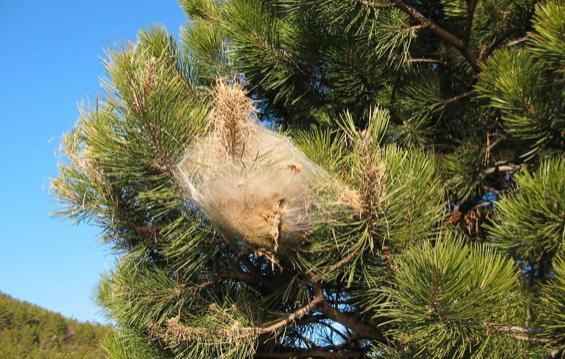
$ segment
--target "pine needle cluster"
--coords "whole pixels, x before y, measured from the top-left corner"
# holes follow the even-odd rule
[[[509,0],[181,0],[189,20],[178,43],[161,28],[141,32],[136,42],[107,56],[106,96],[82,112],[76,127],[62,140],[65,158],[52,190],[62,203],[61,215],[100,226],[104,240],[120,255],[116,267],[101,279],[97,300],[116,324],[116,332],[104,343],[109,359],[190,358],[530,358],[565,357],[565,106],[565,7],[561,1]]]

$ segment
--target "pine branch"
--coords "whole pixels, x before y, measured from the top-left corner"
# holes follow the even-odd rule
[[[507,41],[509,36],[513,34],[512,29],[501,35],[498,39],[492,42],[491,45],[481,51],[479,55],[479,63],[483,62],[490,57],[495,50],[503,46],[505,41]],[[504,47],[510,47],[521,44],[529,39],[529,35],[527,35],[511,41],[510,41],[504,45]]]
[[[522,43],[528,40],[529,38],[529,36],[527,35],[525,36],[524,36],[509,42],[509,43],[506,44],[506,47],[511,47]]]
[[[313,283],[315,296],[322,298],[319,309],[331,319],[341,324],[355,332],[358,337],[365,338],[375,338],[380,340],[384,340],[383,335],[373,328],[367,325],[357,318],[349,314],[341,312],[332,307],[325,299],[323,293],[323,289],[320,284],[321,283]]]
[[[451,46],[457,49],[470,64],[476,72],[480,72],[480,66],[475,57],[466,46],[465,42],[430,19],[425,16],[415,8],[407,4],[401,0],[391,0],[396,6],[422,25],[426,26],[441,39]]]
[[[328,267],[323,268],[323,272],[326,273],[330,273],[342,267],[351,261],[358,254],[358,250],[359,248],[355,249],[357,250],[354,250],[349,254],[334,264]],[[320,273],[316,274],[310,273],[308,273],[310,281],[314,283],[315,283],[319,282],[322,278],[323,275]]]
[[[406,60],[409,63],[427,63],[436,64],[445,65],[445,62],[441,60],[425,58],[414,58]]]
[[[543,332],[543,330],[539,328],[527,328],[518,326],[495,324],[497,323],[489,323],[485,323],[487,329],[487,333],[492,330],[498,333],[508,334],[513,338],[517,340],[524,341],[539,343],[547,343],[551,341],[543,338],[536,338],[531,335],[539,334]]]
[[[325,327],[330,331],[338,336],[342,339],[344,343],[348,343],[356,339],[356,338],[349,337],[340,331],[336,329],[334,323],[329,323],[325,321],[320,321],[316,324],[321,325]],[[324,314],[324,318],[329,319],[331,319],[325,315]]]
[[[152,335],[166,342],[175,344],[192,342],[204,339],[219,339],[219,340],[236,342],[236,341],[268,334],[272,334],[285,327],[299,320],[308,314],[323,302],[324,298],[322,293],[316,293],[309,303],[293,312],[284,318],[269,325],[254,327],[245,327],[233,326],[230,328],[206,329],[208,328],[190,327],[180,322],[178,317],[170,319],[165,323],[165,328],[161,328],[157,324],[150,326],[149,330]]]
[[[302,318],[308,314],[324,302],[324,298],[323,293],[315,293],[313,298],[309,303],[297,310],[292,313],[284,319],[276,322],[268,326],[260,328],[258,332],[260,335],[272,333]]]
[[[454,102],[456,102],[471,96],[476,93],[472,90],[461,94],[442,101],[441,105],[445,106]]]
[[[229,272],[221,272],[217,274],[218,280],[234,280],[243,282],[252,285],[263,284],[260,278],[251,273],[242,272],[234,271]]]
[[[494,173],[507,172],[515,172],[521,168],[521,167],[522,166],[509,163],[501,163],[503,164],[498,164],[492,167],[486,169],[482,171],[482,174],[486,176]]]
[[[468,45],[471,35],[476,7],[478,3],[478,0],[466,0],[467,7],[467,21],[465,39],[465,43]]]
[[[375,338],[384,341],[384,336],[373,328],[367,325],[357,318],[350,314],[341,312],[332,307],[330,304],[324,301],[319,309],[331,319],[341,324],[350,329],[355,333],[357,337],[362,338]]]

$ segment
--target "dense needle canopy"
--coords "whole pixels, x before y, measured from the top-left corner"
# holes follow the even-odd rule
[[[84,112],[78,124],[64,139],[68,160],[53,183],[53,190],[65,205],[60,213],[78,221],[90,221],[104,228],[104,240],[121,254],[119,265],[101,280],[98,299],[116,324],[116,332],[104,343],[109,358],[226,358],[540,358],[565,356],[565,76],[565,6],[561,1],[501,0],[184,0],[180,2],[190,19],[178,44],[162,29],[143,30],[134,44],[108,55],[106,97]],[[307,174],[316,180],[292,182]]]

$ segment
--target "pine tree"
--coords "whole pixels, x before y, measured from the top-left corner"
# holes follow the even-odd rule
[[[66,161],[52,185],[64,205],[61,215],[100,226],[104,240],[120,254],[116,268],[102,278],[97,299],[116,323],[116,332],[105,344],[109,358],[528,358],[565,357],[565,71],[565,7],[560,0],[181,0],[190,19],[178,44],[163,28],[140,32],[137,43],[108,55],[106,97],[82,112],[78,125],[63,139]]]

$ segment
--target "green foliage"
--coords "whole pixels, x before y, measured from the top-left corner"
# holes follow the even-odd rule
[[[155,268],[147,267],[147,260],[134,255],[130,255],[121,259],[120,263],[115,272],[102,279],[98,296],[98,300],[118,323],[123,323],[132,328],[142,330],[154,323],[160,324],[177,314],[184,304],[184,300],[190,300],[190,298],[181,286],[176,285],[175,281],[161,270]]]
[[[352,117],[346,116],[342,126],[347,138],[352,144],[352,150],[348,160],[350,164],[349,176],[352,183],[360,190],[362,202],[366,204],[365,210],[368,214],[367,223],[367,231],[371,232],[375,242],[370,247],[377,246],[379,242],[399,249],[407,247],[413,239],[423,239],[433,234],[433,226],[439,222],[443,211],[443,193],[437,175],[435,164],[426,153],[417,149],[404,150],[392,144],[385,145],[390,117],[386,111],[377,109],[371,112],[367,129],[362,132],[356,130]]]
[[[23,358],[36,359],[99,359],[104,358],[103,352],[99,346],[102,339],[111,333],[111,329],[107,326],[91,323],[81,323],[74,320],[67,319],[60,315],[28,303],[20,301],[0,293],[0,357],[7,359],[19,359]]]
[[[332,131],[325,129],[316,128],[312,130],[296,132],[292,136],[303,152],[312,160],[326,169],[334,173],[338,172],[345,164],[344,156],[346,149],[343,138],[336,131]]]
[[[490,347],[494,339],[486,335],[485,327],[490,323],[508,319],[507,314],[515,309],[511,300],[517,295],[518,277],[513,263],[485,246],[465,246],[461,242],[446,238],[441,238],[434,244],[428,243],[411,248],[395,260],[395,264],[398,268],[392,286],[382,289],[382,295],[386,298],[378,312],[385,320],[382,325],[395,325],[390,334],[406,346],[413,346],[417,357],[438,358],[455,358],[482,357],[486,353],[490,353],[489,357],[498,357],[494,348]]]
[[[527,171],[522,172],[516,176],[518,191],[511,195],[502,199],[496,206],[497,218],[490,231],[491,236],[494,243],[518,256],[533,260],[539,260],[544,255],[549,254],[562,253],[565,245],[565,187],[564,183],[565,163],[562,158],[554,158],[541,163],[539,169],[534,173]]]
[[[83,113],[78,126],[64,138],[64,151],[70,162],[61,166],[60,170],[63,175],[52,183],[53,190],[68,207],[60,213],[78,220],[90,220],[103,227],[108,238],[122,237],[117,247],[130,248],[135,245],[138,232],[147,226],[165,222],[170,210],[180,210],[184,205],[176,195],[171,176],[185,146],[195,134],[201,132],[206,109],[201,100],[204,95],[193,88],[170,37],[162,30],[157,30],[141,33],[138,45],[123,52],[111,55],[107,67],[111,82],[105,84],[109,95],[105,102],[97,104],[94,110]],[[137,223],[134,227],[123,225],[131,222]]]
[[[538,151],[545,146],[559,140],[562,135],[560,131],[565,125],[563,114],[562,87],[558,82],[547,81],[547,77],[543,76],[545,65],[534,57],[531,53],[524,50],[502,50],[495,53],[486,66],[476,87],[482,97],[490,99],[492,107],[502,112],[502,123],[508,134],[530,146],[531,151]]]
[[[149,345],[144,337],[126,329],[115,332],[105,338],[102,344],[103,349],[107,358],[120,359],[162,359],[173,358],[159,351]]]
[[[473,24],[473,32],[476,36],[475,41],[498,43],[504,42],[511,38],[516,38],[525,34],[529,27],[536,0],[485,0],[474,2],[476,6]]]
[[[554,278],[550,281],[542,286],[538,310],[539,310],[538,324],[542,329],[541,337],[548,340],[548,346],[557,352],[565,347],[564,334],[565,330],[565,262],[562,258],[554,262]]]
[[[223,23],[230,37],[232,50],[235,54],[237,68],[246,74],[249,81],[256,83],[270,93],[274,94],[274,103],[295,104],[304,95],[298,86],[301,81],[302,74],[294,57],[297,35],[292,24],[278,18],[270,16],[268,8],[259,0],[235,0],[228,3],[225,10],[227,18],[233,20]]]
[[[563,29],[563,17],[565,17],[565,6],[557,1],[552,1],[543,6],[538,6],[534,18],[534,26],[535,32],[532,33],[531,40],[532,51],[536,56],[552,66],[554,70],[563,75],[563,63],[565,60],[565,32]]]
[[[456,194],[456,198],[463,199],[467,199],[481,192],[481,188],[482,178],[481,174],[482,164],[484,156],[483,149],[479,144],[470,142],[463,144],[457,148],[454,152],[450,153],[443,158],[442,164],[444,168],[444,173],[446,182],[450,190]]]
[[[108,55],[105,98],[82,112],[78,125],[63,139],[66,160],[52,186],[64,206],[60,214],[101,226],[104,239],[121,254],[116,268],[102,278],[98,300],[116,322],[117,331],[104,342],[108,358],[219,358],[234,359],[274,357],[449,358],[541,358],[564,353],[561,282],[564,250],[564,149],[563,39],[565,15],[561,1],[509,0],[368,1],[346,0],[182,0],[181,5],[190,17],[178,45],[162,28],[141,32],[136,43]],[[330,189],[316,190],[311,207],[331,204],[329,214],[303,231],[297,245],[286,251],[245,245],[225,233],[190,197],[177,164],[214,128],[218,100],[212,87],[220,77],[226,85],[243,86],[257,109],[257,120],[288,137],[314,164],[305,161]],[[257,218],[285,224],[284,199]],[[259,211],[254,207],[236,214],[242,217]],[[299,174],[304,168],[290,164],[291,173]],[[249,193],[250,203],[256,203],[255,193]],[[465,237],[453,237],[462,227]]]

